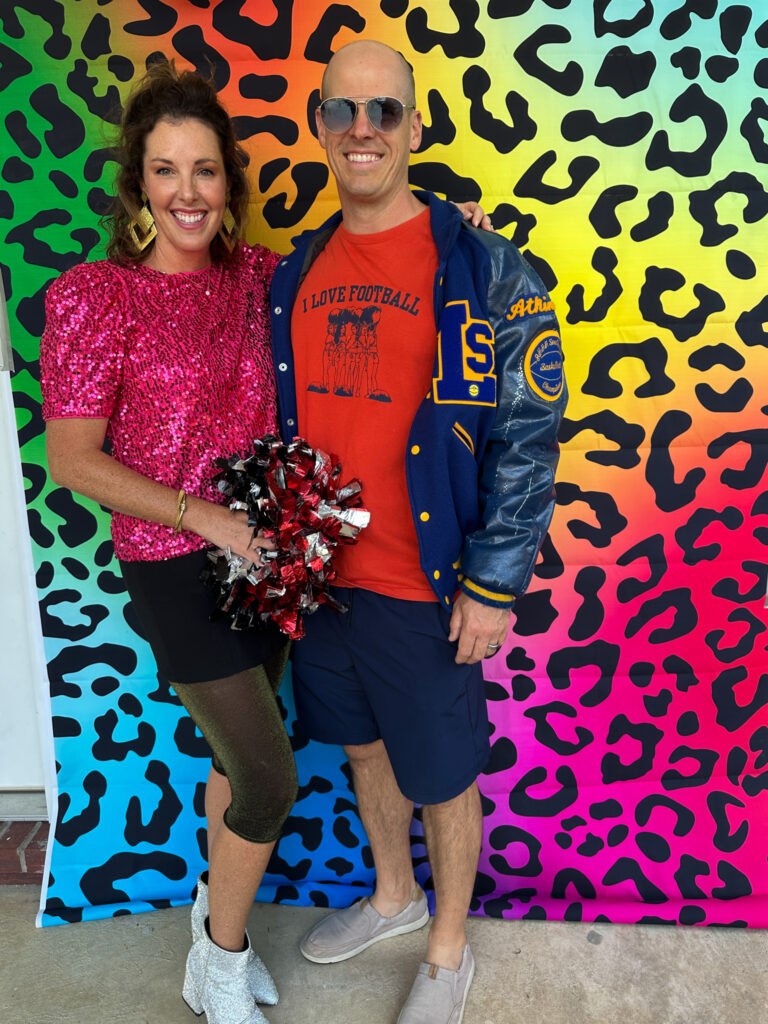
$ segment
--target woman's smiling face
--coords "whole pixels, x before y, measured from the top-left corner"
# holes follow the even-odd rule
[[[207,124],[196,119],[178,121],[160,120],[145,138],[142,184],[156,224],[157,236],[146,263],[155,269],[168,273],[197,270],[211,262],[210,244],[218,231],[226,208],[227,180],[217,135]]]

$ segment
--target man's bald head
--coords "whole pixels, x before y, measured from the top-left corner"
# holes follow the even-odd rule
[[[401,87],[398,97],[407,105],[415,105],[415,82],[411,66],[400,52],[385,44],[374,40],[356,40],[341,47],[331,58],[322,77],[321,94],[323,99],[340,94],[334,88],[333,83],[335,72],[340,68],[352,67],[356,62],[367,63],[372,59],[380,61],[383,67],[392,72]]]

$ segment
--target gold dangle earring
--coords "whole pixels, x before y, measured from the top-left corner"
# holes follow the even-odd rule
[[[157,230],[153,216],[147,204],[147,194],[142,190],[141,197],[142,205],[136,217],[131,220],[128,226],[128,230],[136,250],[141,252],[153,241],[157,234]]]
[[[219,230],[219,234],[227,248],[229,252],[233,251],[237,237],[236,224],[234,217],[229,206],[231,195],[227,191],[226,200],[226,205],[221,224]]]

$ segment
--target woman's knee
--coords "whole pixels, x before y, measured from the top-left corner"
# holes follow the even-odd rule
[[[243,838],[252,842],[262,843],[275,841],[280,835],[282,828],[294,805],[298,794],[298,783],[294,764],[290,769],[282,773],[279,778],[260,778],[257,782],[233,788],[232,802],[224,815],[225,822],[230,829]]]

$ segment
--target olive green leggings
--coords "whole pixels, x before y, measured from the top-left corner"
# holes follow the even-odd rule
[[[263,664],[224,678],[192,684],[172,684],[183,705],[211,747],[214,769],[228,778],[232,794],[231,804],[224,813],[224,822],[231,831],[246,841],[257,843],[269,843],[277,840],[297,795],[297,775],[291,746],[284,726],[276,696],[287,660],[289,644]]]

